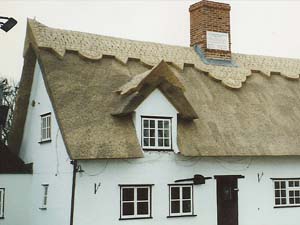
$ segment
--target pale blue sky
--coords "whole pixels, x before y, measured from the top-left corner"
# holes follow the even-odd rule
[[[0,30],[0,74],[16,81],[20,79],[23,61],[22,56],[27,17],[34,18],[48,26],[119,37],[178,45],[189,46],[189,5],[198,1],[183,0],[155,1],[91,1],[73,1],[69,0],[63,1],[54,0],[50,1],[28,0],[29,1],[0,0],[0,16],[11,16],[19,20],[17,26],[7,33]],[[221,0],[231,4],[231,24],[232,46],[233,52],[263,55],[300,58],[300,31],[298,23],[300,19],[300,1],[267,1]]]

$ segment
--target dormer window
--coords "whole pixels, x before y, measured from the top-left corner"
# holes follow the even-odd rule
[[[146,117],[142,117],[142,146],[144,150],[170,150],[172,149],[171,130],[171,118],[160,118]]]

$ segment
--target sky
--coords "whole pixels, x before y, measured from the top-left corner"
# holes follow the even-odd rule
[[[189,46],[189,5],[197,2],[197,0],[127,0],[87,0],[83,1],[59,0],[46,1],[36,0],[0,0],[0,16],[14,17],[19,23],[12,30],[6,33],[0,29],[0,76],[5,77],[14,82],[18,82],[21,76],[23,61],[23,50],[26,28],[26,18],[33,18],[46,25],[51,27],[74,30],[104,35],[126,38],[130,39],[163,43],[175,45]],[[276,0],[254,0],[250,1],[242,0],[219,0],[231,5],[231,33],[232,51],[240,53],[295,58],[300,58],[300,31],[298,23],[300,19],[300,0]]]

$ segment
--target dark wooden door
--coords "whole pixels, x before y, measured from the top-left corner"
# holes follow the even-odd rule
[[[217,209],[218,221],[218,225],[238,225],[238,192],[237,181],[238,177],[236,176],[218,176],[216,177],[217,181]]]

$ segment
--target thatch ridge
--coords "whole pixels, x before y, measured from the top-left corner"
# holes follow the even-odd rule
[[[139,59],[144,63],[153,66],[157,65],[162,60],[172,63],[179,68],[183,69],[185,64],[192,64],[200,71],[205,72],[217,80],[221,80],[224,85],[233,88],[241,88],[244,81],[252,74],[251,71],[259,71],[264,74],[269,75],[273,72],[278,73],[288,78],[299,78],[300,70],[300,60],[294,60],[263,56],[258,56],[237,54],[233,54],[233,59],[239,67],[231,67],[208,65],[202,62],[193,48],[189,47],[175,46],[163,44],[148,42],[135,41],[119,38],[110,37],[73,31],[51,28],[44,25],[34,20],[29,19],[28,24],[31,28],[35,37],[36,45],[42,48],[49,48],[55,51],[62,60],[67,50],[77,51],[79,55],[94,60],[99,60],[105,55],[109,55],[114,56],[123,63],[127,62],[128,58],[134,58]]]

